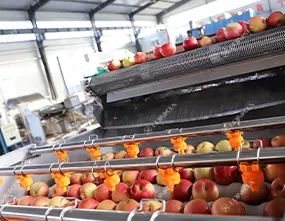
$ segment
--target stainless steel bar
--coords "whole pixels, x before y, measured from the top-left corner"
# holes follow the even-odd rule
[[[175,220],[184,221],[189,221],[193,220],[202,221],[226,221],[230,220],[235,221],[282,221],[282,219],[266,217],[242,216],[220,216],[200,215],[174,214],[161,213],[155,220],[158,221],[171,221]],[[105,221],[109,221],[113,220],[120,221],[126,221],[128,217],[129,213],[127,212],[110,211],[94,210],[82,210],[76,209],[72,211],[67,211],[64,216],[64,221],[92,221],[96,220]],[[44,215],[47,209],[47,208],[32,207],[14,206],[6,206],[3,210],[2,214],[3,218],[8,219],[18,220],[39,221],[45,221],[45,217]],[[63,210],[64,209],[56,208],[50,211],[48,216],[48,220],[53,221],[60,221],[60,215]],[[153,213],[135,213],[133,220],[140,221],[149,221]]]
[[[134,142],[132,141],[140,142],[164,140],[177,136],[186,136],[190,137],[199,135],[200,136],[216,133],[221,133],[226,130],[230,130],[237,129],[244,130],[254,128],[258,129],[262,129],[267,126],[273,126],[283,124],[285,124],[285,115],[280,117],[276,117],[245,121],[240,121],[240,126],[232,128],[225,128],[225,124],[220,124],[205,126],[189,128],[181,129],[175,129],[167,131],[140,134],[132,135],[117,137],[106,138],[94,140],[93,145],[96,146],[102,146],[119,145],[123,144],[127,142]],[[52,146],[41,146],[39,147],[31,147],[27,152],[32,155],[52,152]],[[84,149],[84,142],[76,142],[72,143],[66,143],[61,145],[60,149],[65,150],[71,150]],[[90,141],[85,144],[90,146],[91,142]],[[55,150],[58,149],[56,145]]]
[[[22,171],[25,174],[48,174],[51,172],[61,172],[65,173],[70,172],[91,172],[93,167],[93,171],[101,171],[110,168],[114,170],[138,170],[154,169],[157,167],[156,162],[157,157],[152,157],[150,158],[131,158],[107,161],[97,161],[94,163],[93,161],[85,162],[75,162],[65,163],[61,165],[61,171],[59,168],[60,164],[56,163],[57,164],[27,165],[21,169],[21,166],[15,167],[6,167],[0,168],[0,176],[13,176],[15,173],[20,175]],[[237,154],[236,150],[231,152],[227,152],[200,154],[176,155],[174,162],[174,166],[177,167],[193,168],[202,167],[209,167],[223,165],[237,165]],[[259,162],[262,164],[285,163],[285,147],[280,147],[278,148],[265,148],[260,151]],[[257,161],[257,150],[252,150],[248,151],[246,150],[240,152],[240,162],[250,162]],[[159,162],[159,167],[171,167],[172,155],[167,157],[160,157]]]

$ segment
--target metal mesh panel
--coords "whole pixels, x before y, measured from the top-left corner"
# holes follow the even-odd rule
[[[110,91],[127,87],[137,85],[178,75],[195,72],[235,62],[246,60],[280,52],[285,50],[285,25],[283,27],[272,29],[262,33],[254,34],[237,39],[216,44],[191,51],[178,54],[174,56],[153,61],[108,73],[103,74],[92,78],[90,86],[95,93],[99,95],[103,95]]]

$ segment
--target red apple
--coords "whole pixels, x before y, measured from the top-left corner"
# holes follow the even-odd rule
[[[156,170],[145,170],[141,171],[140,175],[139,173],[138,179],[142,179],[147,180],[153,184],[157,183],[156,182],[157,172]]]
[[[82,182],[82,179],[81,181],[83,174],[81,173],[73,173],[72,175],[71,173],[70,179],[70,183],[73,184],[80,184],[81,186]]]
[[[50,201],[50,199],[46,197],[42,196],[41,196],[34,198],[30,205],[30,206],[41,207],[47,207]]]
[[[155,156],[159,156],[160,155],[165,156],[169,156],[173,153],[172,152],[169,148],[165,147],[158,147],[155,151]]]
[[[67,196],[70,197],[79,198],[80,196],[80,191],[81,185],[77,184],[72,184],[74,185],[69,186],[67,190]]]
[[[276,178],[279,177],[285,177],[285,169],[284,171],[285,164],[270,164],[268,165],[267,165],[264,172],[265,172],[265,176],[268,181],[271,182]]]
[[[193,198],[196,199],[202,199],[208,202],[217,200],[219,195],[219,190],[216,184],[216,183],[211,180],[203,179],[200,180],[196,181],[193,186],[192,193]]]
[[[242,26],[243,30],[243,34],[241,35],[248,35],[250,32],[249,28],[249,24],[245,21],[239,21],[238,23]]]
[[[116,203],[111,200],[103,200],[97,207],[96,209],[101,210],[115,210],[116,206],[117,206]]]
[[[285,135],[279,135],[275,137],[271,140],[271,143],[272,147],[285,147]]]
[[[212,45],[213,43],[212,39],[210,37],[204,36],[200,41],[199,43],[201,47],[204,47]]]
[[[246,184],[243,184],[240,191],[241,195],[241,200],[246,203],[250,205],[259,205],[267,201],[269,194],[269,190],[265,183],[261,183],[259,186],[259,190],[255,192]]]
[[[139,172],[140,171],[124,171],[123,176],[122,174],[122,179],[123,183],[127,184],[128,186],[132,186],[135,181],[138,180]]]
[[[108,69],[111,71],[119,69],[121,67],[121,63],[120,60],[116,59],[112,59],[114,60],[109,61],[107,65]]]
[[[223,42],[227,40],[226,35],[225,36],[226,29],[224,28],[220,28],[216,34],[216,40],[219,42]]]
[[[196,38],[194,37],[189,37],[185,39],[183,43],[183,47],[187,52],[187,50],[191,50],[195,49],[199,47],[199,44]]]
[[[93,198],[94,196],[94,191],[96,190],[97,186],[95,184],[91,183],[86,183],[82,185],[80,189],[80,195],[81,199],[89,198]]]
[[[152,148],[148,147],[144,148],[143,148],[140,153],[139,156],[140,157],[153,157],[154,155],[154,150]]]
[[[262,16],[259,15],[257,16],[252,17],[249,21],[249,28],[251,32],[256,33],[265,31],[267,28],[267,22],[266,18],[265,18]]]
[[[139,203],[136,201],[132,199],[127,199],[129,200],[124,200],[119,203],[116,208],[116,210],[121,211],[128,211],[130,212],[134,210],[139,208]]]
[[[243,27],[238,23],[233,23],[231,24],[226,27],[225,35],[228,40],[233,39],[235,39],[241,37],[243,34]]]
[[[86,173],[82,175],[82,179],[80,180],[82,180],[82,184],[89,183],[94,183],[95,179],[93,175],[91,174],[93,173]]]
[[[61,208],[64,208],[69,202],[66,198],[59,196],[57,196],[53,198],[49,201],[48,207],[52,207],[53,206]]]
[[[148,200],[150,201],[146,201],[143,205],[142,210],[142,212],[149,212],[153,213],[157,211],[160,211],[162,208],[162,203],[158,201],[154,200]]]
[[[191,154],[195,153],[195,149],[193,145],[189,144],[187,144],[187,147],[185,151],[185,154]]]
[[[194,172],[192,168],[183,168],[179,170],[180,177],[181,179],[185,179],[191,181],[193,183],[195,180]]]
[[[51,190],[51,195],[52,197],[59,196],[66,196],[66,192],[63,192],[61,187],[59,187],[56,185],[54,185]]]
[[[285,14],[284,16],[283,12],[279,11],[274,11],[276,12],[271,13],[267,20],[268,26],[272,28],[277,27],[279,27],[285,25]]]
[[[78,208],[87,209],[96,209],[97,207],[97,206],[101,203],[96,200],[92,198],[87,198],[83,200],[79,203]]]
[[[26,206],[30,206],[31,203],[34,199],[34,197],[30,196],[25,196],[23,197],[18,201],[17,205]]]
[[[30,194],[32,197],[43,196],[48,196],[49,192],[49,188],[47,184],[43,182],[37,182],[33,184],[32,185],[30,190]]]
[[[166,207],[165,212],[168,213],[183,213],[184,207],[182,202],[177,200],[170,200],[166,202]]]
[[[99,185],[95,191],[94,192],[94,198],[100,202],[107,199],[111,199],[111,191],[109,187],[104,183],[100,185]]]
[[[132,186],[130,190],[131,198],[136,199],[134,200],[139,201],[144,198],[154,198],[155,194],[156,194],[154,186],[148,181],[146,180],[137,180]]]
[[[231,198],[228,198],[224,197],[216,200],[212,206],[211,211],[212,209],[212,215],[233,215],[237,216],[246,215],[246,211],[243,205],[239,202]]]
[[[271,196],[273,199],[276,198],[285,198],[285,177],[277,177],[272,183],[270,187],[270,190]]]
[[[265,207],[264,208],[264,216],[271,217],[282,218],[284,216],[285,210],[285,199],[281,198],[276,198],[267,203]]]
[[[190,199],[192,192],[192,185],[193,185],[189,180],[181,179],[180,183],[177,185],[175,185],[174,189],[171,193],[171,198],[174,199],[178,200],[182,202],[188,201]]]
[[[160,52],[163,57],[167,57],[172,56],[176,54],[176,45],[169,42],[169,43],[162,45],[160,49]]]
[[[237,181],[238,181],[239,177],[240,174],[237,166],[219,166],[214,168],[214,178],[217,183],[223,185],[228,185]]]
[[[211,214],[211,210],[208,204],[205,200],[199,199],[194,199],[192,200],[186,204],[184,210],[184,214]]]
[[[130,197],[130,193],[129,186],[127,184],[123,183],[120,183],[116,185],[115,189],[116,190],[111,193],[111,197],[114,202],[117,203],[124,200],[128,200]]]
[[[138,64],[143,63],[148,61],[148,59],[145,53],[141,52],[137,52],[134,58],[135,60],[135,64]]]
[[[160,53],[161,46],[156,46],[153,51],[153,55],[155,59],[157,59],[162,58],[161,51]]]
[[[270,140],[269,140],[265,138],[258,138],[253,144],[253,149],[258,149],[260,146],[262,141],[262,144],[264,148],[271,147],[271,145]]]
[[[121,159],[126,158],[128,154],[127,153],[125,150],[122,150],[118,152],[115,154],[115,159]]]

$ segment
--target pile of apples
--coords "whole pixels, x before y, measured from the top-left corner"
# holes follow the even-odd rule
[[[205,36],[199,41],[194,37],[190,37],[184,40],[183,46],[186,51],[195,49],[199,47],[203,47],[211,45],[217,42],[223,42],[229,40],[238,38],[247,35],[251,33],[257,33],[262,32],[270,28],[279,27],[285,25],[285,15],[280,11],[276,11],[271,14],[267,19],[260,15],[252,17],[248,22],[244,21],[240,21],[236,23],[231,24],[224,28],[219,29],[215,37],[211,37]]]
[[[14,205],[46,207],[56,206],[61,208],[69,206],[75,206],[75,198],[80,200],[76,208],[87,209],[129,211],[139,208],[139,202],[143,199],[147,198],[154,199],[144,202],[142,212],[154,212],[162,209],[162,203],[154,198],[163,199],[167,194],[172,198],[166,202],[166,212],[171,213],[198,214],[227,215],[246,215],[246,210],[244,205],[258,205],[266,203],[263,212],[264,216],[277,217],[283,217],[285,210],[285,172],[284,168],[285,164],[272,164],[265,167],[264,172],[267,183],[261,183],[257,192],[253,192],[249,186],[245,184],[241,185],[240,191],[237,198],[220,197],[220,188],[237,182],[241,182],[241,177],[237,166],[223,166],[203,168],[180,168],[179,172],[181,180],[179,184],[175,186],[173,192],[161,193],[157,187],[163,185],[162,177],[157,170],[129,171],[125,171],[119,174],[120,178],[120,183],[116,185],[115,191],[111,191],[100,177],[97,172],[84,174],[76,173],[70,175],[70,180],[71,184],[65,193],[55,185],[50,188],[45,182],[37,182],[32,185],[29,194],[15,201]],[[210,152],[221,152],[234,151],[227,140],[222,140],[215,145],[207,141],[200,143],[195,149],[193,145],[188,144],[186,154],[206,154]],[[138,157],[151,157],[160,155],[167,156],[175,154],[170,148],[164,147],[159,147],[155,150],[147,146],[141,150]],[[279,147],[285,147],[285,135],[278,135],[271,140],[264,138],[258,138],[262,140],[264,148]],[[101,158],[104,160],[128,158],[127,152],[123,150],[116,153],[107,153]],[[258,149],[261,143],[257,141],[252,144],[245,142],[245,149]]]

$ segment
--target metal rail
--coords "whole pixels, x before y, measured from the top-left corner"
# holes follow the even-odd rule
[[[220,134],[228,130],[238,129],[246,131],[248,129],[252,130],[253,129],[263,129],[266,127],[276,126],[278,125],[285,124],[285,115],[280,117],[276,117],[245,121],[241,121],[239,126],[234,128],[227,128],[225,124],[220,124],[205,126],[189,128],[175,129],[159,132],[148,133],[140,134],[128,135],[117,137],[105,138],[93,140],[82,142],[65,143],[54,146],[48,145],[49,146],[30,147],[28,150],[28,155],[32,155],[52,152],[56,150],[74,150],[83,149],[87,146],[102,146],[121,145],[127,142],[140,142],[153,141],[166,140],[176,136],[184,136],[191,137],[207,135],[212,134]]]
[[[115,160],[90,161],[86,162],[55,163],[51,164],[29,165],[10,167],[6,167],[0,168],[0,176],[13,176],[17,174],[29,174],[36,175],[54,173],[83,172],[81,173],[96,171],[104,171],[108,169],[119,170],[140,170],[155,169],[159,167],[182,167],[186,168],[209,167],[224,165],[238,165],[238,162],[252,162],[257,161],[262,164],[285,163],[285,147],[280,147],[278,148],[265,148],[260,150],[223,152],[216,152],[204,154],[197,154],[177,155],[165,157],[160,156],[147,158],[131,158]]]
[[[1,217],[6,220],[29,220],[44,221],[48,220],[59,221],[65,220],[66,221],[93,221],[96,216],[96,220],[105,221],[115,220],[118,221],[127,221],[129,214],[128,212],[107,211],[97,210],[85,210],[75,209],[71,207],[63,209],[57,208],[48,209],[50,208],[29,207],[19,206],[3,205],[1,207]],[[230,220],[235,221],[282,221],[282,219],[268,217],[240,216],[221,216],[199,215],[175,214],[171,214],[160,212],[155,218],[152,213],[142,213],[136,212],[132,220],[141,221],[148,221],[152,220],[159,221],[171,221],[175,220],[182,221],[192,221],[190,220],[204,221],[208,220],[213,221],[226,221]]]

